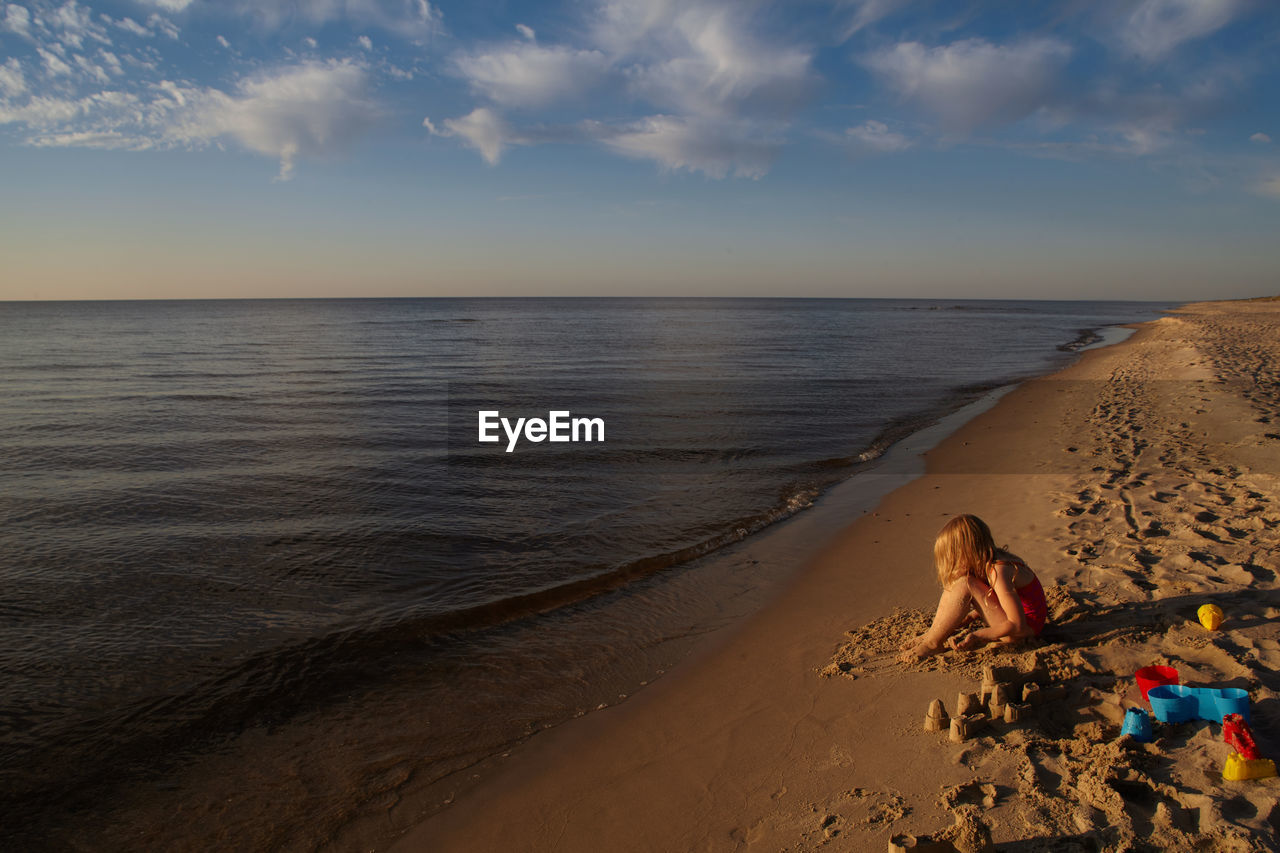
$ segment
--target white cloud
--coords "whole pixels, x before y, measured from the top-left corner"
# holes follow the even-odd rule
[[[153,14],[148,17],[147,22],[148,26],[155,32],[166,36],[171,39],[176,40],[179,38],[180,32],[179,28],[171,21],[158,14]]]
[[[904,135],[890,130],[885,123],[873,119],[855,127],[851,127],[846,130],[846,137],[859,149],[880,153],[891,153],[906,150],[912,146],[912,141]]]
[[[893,14],[910,3],[912,0],[845,0],[841,5],[846,7],[853,6],[854,12],[841,37],[841,41],[845,41],[862,30]]]
[[[194,145],[221,137],[231,137],[250,150],[280,159],[280,180],[290,178],[298,156],[323,156],[345,149],[381,120],[382,112],[368,96],[368,76],[364,68],[348,62],[307,63],[243,81],[232,96],[216,90],[178,93],[178,99],[192,101],[183,120],[166,131],[169,139]]]
[[[1168,131],[1156,126],[1136,124],[1117,126],[1116,131],[1124,143],[1122,150],[1135,155],[1148,155],[1169,147],[1172,143]]]
[[[154,147],[153,141],[145,137],[128,135],[113,131],[104,131],[100,132],[75,132],[34,135],[28,142],[35,147],[77,147],[116,150],[144,150]]]
[[[343,150],[382,119],[382,112],[370,94],[370,72],[364,65],[350,61],[306,62],[260,73],[226,91],[162,78],[144,53],[89,48],[98,26],[119,26],[131,32],[142,27],[104,17],[88,18],[85,7],[71,0],[56,7],[44,4],[28,28],[38,36],[32,61],[0,60],[0,123],[19,126],[28,145],[95,148],[198,147],[228,139],[252,151],[278,159],[281,178],[289,178],[299,158],[326,156]],[[49,79],[45,91],[32,92],[30,77],[36,67]],[[153,17],[147,21],[152,27],[164,24]],[[67,49],[77,42],[83,49]]]
[[[1244,0],[1143,0],[1123,23],[1120,38],[1125,47],[1146,61],[1154,61],[1162,58],[1184,43],[1209,35],[1227,25],[1245,6]]]
[[[24,125],[29,133],[25,141],[31,145],[67,147],[82,144],[97,147],[142,148],[161,144],[163,128],[172,121],[177,105],[168,98],[144,98],[132,93],[117,91],[103,91],[79,98],[31,96],[26,103],[17,105],[0,100],[0,124],[13,123]],[[108,139],[117,139],[117,144],[106,145]]]
[[[25,92],[27,88],[24,75],[19,60],[11,57],[0,68],[0,91],[9,97],[15,97]]]
[[[74,54],[73,61],[82,73],[96,82],[105,85],[110,83],[110,77],[104,68],[90,60],[82,54]]]
[[[599,127],[601,141],[612,150],[627,157],[652,160],[665,169],[701,172],[709,177],[721,179],[731,174],[738,177],[761,178],[767,173],[781,146],[779,140],[748,123],[658,115],[646,118],[624,129],[607,131]]]
[[[532,107],[584,94],[590,88],[605,90],[614,104],[641,104],[656,114],[629,124],[586,120],[576,130],[539,128],[515,130],[492,109],[482,108],[446,126],[446,133],[460,138],[494,164],[508,145],[547,142],[597,142],[622,155],[653,160],[666,169],[683,169],[715,176],[763,176],[777,151],[788,117],[810,96],[816,82],[812,48],[778,39],[765,5],[724,0],[595,0],[595,12],[579,44],[546,46],[537,42],[532,27],[516,25],[522,40],[460,54],[453,61],[455,71],[487,102],[508,107]]]
[[[21,123],[36,129],[48,128],[81,116],[89,109],[92,103],[89,99],[72,100],[39,96],[31,98],[21,106],[7,104],[0,102],[0,124],[11,123]]]
[[[865,57],[864,64],[883,77],[903,96],[918,103],[937,116],[944,128],[951,131],[966,132],[982,126],[1013,122],[1027,116],[1050,101],[1060,72],[1072,52],[1066,44],[1055,39],[1035,38],[1007,45],[995,45],[980,39],[969,39],[938,47],[928,48],[916,42],[905,42]]]
[[[29,38],[30,34],[31,17],[28,8],[15,4],[9,4],[5,8],[4,28],[17,34]]]
[[[43,15],[42,22],[49,27],[60,31],[60,38],[63,43],[75,49],[81,49],[85,38],[94,40],[106,45],[111,45],[111,40],[102,24],[93,20],[92,11],[86,7],[81,6],[73,0],[69,1]]]
[[[1244,85],[1239,70],[1233,63],[1220,66],[1200,69],[1189,84],[1180,89],[1172,83],[1132,89],[1114,81],[1098,83],[1089,91],[1059,98],[1041,113],[1041,117],[1057,127],[1073,125],[1099,130],[1102,138],[1108,140],[1100,150],[1112,153],[1147,155],[1178,146],[1180,139],[1203,132],[1202,122],[1211,121],[1230,106],[1234,93]]]
[[[1268,144],[1272,142],[1271,136],[1261,132],[1252,134],[1249,138],[1250,141],[1259,144]]]
[[[356,41],[358,46],[365,51],[370,51],[374,48],[371,39],[367,36],[361,34]]]
[[[316,39],[312,37],[307,37],[302,40],[302,44],[309,49],[313,50],[318,47],[318,43]]]
[[[443,136],[455,136],[461,138],[465,144],[479,152],[484,160],[491,165],[497,165],[505,148],[512,144],[521,144],[503,118],[489,108],[476,108],[468,115],[455,119],[444,120],[445,130],[438,132],[428,119],[424,119],[424,125],[430,132]]]
[[[49,76],[69,76],[72,72],[71,67],[64,61],[54,53],[41,47],[36,50],[43,60],[45,65],[46,71]]]
[[[675,0],[599,0],[596,5],[594,27],[591,40],[610,53],[618,55],[629,53],[644,39],[654,32],[668,27],[672,17],[678,10]],[[697,0],[689,4],[695,7]]]
[[[111,78],[123,76],[124,72],[122,61],[112,51],[100,48],[93,57],[86,51],[69,50],[64,41],[54,41],[45,39],[45,44],[36,43],[36,53],[44,64],[46,78],[68,78],[72,81],[106,86],[111,82]],[[23,78],[16,58],[3,66],[16,72]],[[63,7],[76,14],[71,4]],[[17,96],[18,91],[9,91],[9,97]]]
[[[218,35],[215,40],[222,48],[226,49],[230,49],[231,46],[229,41],[222,35]]]
[[[122,56],[123,62],[135,69],[151,72],[157,72],[160,63],[155,59],[144,59],[142,53],[127,53]],[[156,53],[152,52],[148,55],[155,57]]]
[[[579,93],[587,87],[596,84],[607,71],[608,61],[600,51],[553,47],[545,48],[531,42],[519,42],[486,52],[460,55],[453,60],[457,72],[467,80],[472,89],[494,102],[511,106],[536,106]]]
[[[132,18],[126,17],[115,22],[116,26],[137,36],[145,38],[149,38],[154,36],[153,32],[135,21]]]
[[[783,43],[756,34],[765,28],[751,18],[752,4],[700,0],[676,3],[671,0],[605,0],[602,23],[595,35],[625,71],[632,94],[663,110],[699,115],[728,117],[746,113],[779,115],[788,113],[808,99],[813,83],[811,48]]]
[[[118,56],[112,52],[104,50],[100,50],[98,54],[103,63],[112,76],[120,76],[124,74],[123,66]]]
[[[435,34],[440,29],[442,17],[438,9],[426,0],[293,0],[227,0],[218,6],[239,16],[248,18],[261,27],[274,30],[298,19],[317,26],[342,19],[361,26],[376,26],[403,37],[421,39]]]
[[[195,0],[140,0],[142,2],[169,12],[179,12],[183,11],[191,5]]]
[[[163,93],[175,102],[178,106],[182,107],[186,106],[188,102],[186,94],[183,89],[173,82],[168,80],[163,80],[155,85],[155,89]]]

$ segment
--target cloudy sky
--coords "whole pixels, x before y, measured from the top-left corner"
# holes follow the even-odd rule
[[[0,298],[439,295],[780,295],[1179,299],[1280,293],[1280,4],[1272,0],[777,0],[116,0],[25,0],[0,6]]]

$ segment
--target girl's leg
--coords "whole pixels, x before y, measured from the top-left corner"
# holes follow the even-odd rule
[[[930,629],[912,645],[908,644],[902,657],[908,661],[922,658],[937,653],[951,634],[971,617],[971,606],[976,607],[987,625],[1001,624],[1008,621],[993,590],[983,581],[970,576],[955,581],[944,589]]]
[[[967,590],[970,598],[981,613],[982,620],[989,626],[1007,625],[1009,621],[1007,616],[1003,610],[995,593],[984,581],[969,577],[967,581]],[[962,644],[954,646],[958,649],[967,649],[983,645],[986,641],[977,635],[970,634]],[[1014,638],[1006,636],[1000,639],[1004,642],[1011,642]]]
[[[1001,607],[995,593],[988,584],[981,580],[971,577],[966,578],[968,595],[978,608],[984,620],[988,626],[1007,622],[1008,620]]]

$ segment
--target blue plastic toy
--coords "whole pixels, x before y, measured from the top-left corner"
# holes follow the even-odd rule
[[[1199,719],[1220,723],[1225,715],[1235,713],[1249,721],[1249,698],[1246,690],[1239,688],[1193,688],[1182,685],[1167,684],[1153,687],[1148,691],[1147,698],[1157,719],[1163,723],[1178,723]]]
[[[1136,708],[1129,708],[1126,713],[1121,731],[1121,736],[1128,735],[1137,741],[1145,743],[1151,742],[1153,738],[1151,724],[1149,716],[1145,710]]]

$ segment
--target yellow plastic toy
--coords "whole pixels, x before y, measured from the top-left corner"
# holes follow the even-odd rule
[[[1224,766],[1223,775],[1224,780],[1233,781],[1238,781],[1267,778],[1277,776],[1276,766],[1272,759],[1247,759],[1233,751],[1229,756]]]
[[[1220,607],[1214,604],[1204,604],[1198,609],[1197,614],[1199,620],[1204,627],[1209,630],[1214,631],[1218,630],[1224,619],[1224,614]]]

